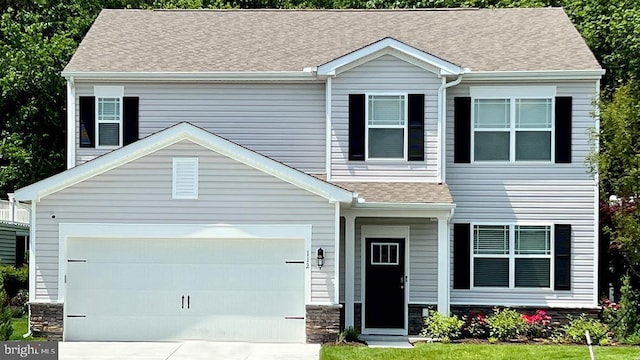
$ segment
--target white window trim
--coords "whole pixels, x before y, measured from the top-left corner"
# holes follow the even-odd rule
[[[172,199],[198,199],[199,193],[199,162],[197,157],[174,157],[172,163]],[[176,188],[177,170],[176,164],[179,162],[191,162],[195,169],[195,174],[194,193],[189,196],[184,196],[176,194]]]
[[[95,147],[97,149],[116,149],[123,146],[123,108],[124,86],[94,86],[95,108],[95,127],[94,131]],[[119,124],[119,142],[118,146],[101,146],[99,139],[99,123],[114,123]],[[99,100],[105,98],[115,98],[119,99],[119,118],[117,121],[111,120],[101,121],[99,118]]]
[[[482,164],[497,164],[514,163],[527,165],[532,164],[555,164],[555,99],[558,89],[554,86],[523,86],[519,87],[497,86],[475,86],[470,88],[471,104],[471,163]],[[551,99],[551,127],[543,129],[516,129],[516,99]],[[509,100],[510,122],[509,128],[489,128],[475,129],[475,100],[479,100],[489,99],[505,99]],[[550,160],[516,160],[516,131],[539,131],[550,132]],[[509,160],[475,160],[475,132],[483,132],[496,131],[509,132],[510,138]]]
[[[408,157],[407,145],[408,139],[408,125],[409,121],[408,116],[408,93],[390,92],[371,92],[369,93],[365,93],[365,159],[368,160],[389,162],[390,161],[407,161]],[[404,96],[404,126],[396,125],[369,125],[369,96]],[[369,128],[382,128],[389,129],[393,128],[398,129],[404,129],[403,144],[403,158],[369,158]]]
[[[534,291],[546,291],[553,290],[555,286],[555,281],[554,277],[555,271],[555,238],[554,223],[546,222],[476,222],[470,224],[470,276],[470,290],[499,291],[504,291],[504,290],[529,292]],[[549,287],[515,287],[515,258],[547,258],[550,260],[549,279]],[[474,269],[474,262],[475,258],[509,258],[509,287],[497,287],[475,286]],[[548,226],[550,229],[550,255],[524,254],[515,254],[515,226]],[[474,226],[509,226],[509,254],[482,254],[476,255],[474,252]]]

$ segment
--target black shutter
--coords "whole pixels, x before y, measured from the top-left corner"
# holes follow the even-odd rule
[[[571,163],[572,117],[572,97],[555,97],[555,163]]]
[[[79,138],[79,146],[82,148],[91,148],[95,147],[95,97],[91,96],[81,96],[79,99],[79,117],[80,121]]]
[[[454,224],[454,256],[453,267],[454,289],[470,289],[470,239],[470,224],[466,223],[461,223],[459,224]]]
[[[408,161],[424,161],[424,105],[425,98],[424,94],[408,94],[408,101]]]
[[[555,282],[555,290],[571,290],[571,225],[566,225],[556,224],[554,228],[554,236],[555,245],[554,249],[555,265],[555,272],[554,276]]]
[[[365,161],[365,94],[349,94],[349,160],[356,161]]]
[[[134,142],[139,139],[139,97],[123,97],[123,137],[125,146]]]
[[[470,163],[471,155],[471,97],[454,97],[454,163]]]

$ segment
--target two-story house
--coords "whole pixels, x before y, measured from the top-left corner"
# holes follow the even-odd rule
[[[506,306],[578,311],[597,308],[598,188],[584,161],[590,150],[589,131],[597,128],[595,103],[603,70],[561,8],[488,10],[276,10],[166,11],[103,10],[62,74],[67,80],[68,110],[68,170],[17,191],[16,198],[32,205],[30,260],[30,314],[34,332],[69,340],[146,340],[191,339],[314,342],[331,340],[343,326],[357,326],[366,334],[416,334],[427,311],[462,312],[471,307]]]

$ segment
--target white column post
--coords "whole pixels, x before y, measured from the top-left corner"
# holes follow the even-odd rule
[[[345,327],[354,326],[354,317],[355,281],[355,215],[351,213],[344,213],[345,221],[345,288]]]
[[[16,209],[15,198],[13,193],[9,193],[8,195],[9,203],[9,221],[10,223],[14,223],[15,222],[16,214]]]
[[[438,216],[438,261],[437,284],[437,311],[444,315],[449,315],[450,311],[450,241],[448,216]]]

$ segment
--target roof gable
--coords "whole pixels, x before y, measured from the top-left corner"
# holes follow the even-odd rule
[[[336,75],[337,71],[374,59],[383,55],[389,54],[408,61],[429,71],[442,75],[459,75],[465,71],[457,65],[442,59],[392,38],[385,38],[319,66],[317,69],[317,75]]]
[[[561,8],[509,9],[366,10],[205,10],[199,11],[103,10],[87,34],[62,74],[78,76],[89,73],[253,73],[305,73],[304,69],[320,67],[388,37],[436,59],[443,59],[462,68],[469,68],[471,72],[524,71],[593,71],[602,69],[586,44]]]
[[[354,195],[349,191],[314,177],[227,140],[188,123],[180,123],[176,125],[149,136],[125,147],[112,151],[93,160],[18,190],[15,193],[15,199],[23,201],[37,201],[46,196],[54,193],[135,160],[183,140],[188,140],[222,155],[242,163],[320,196],[330,201],[350,203]]]

